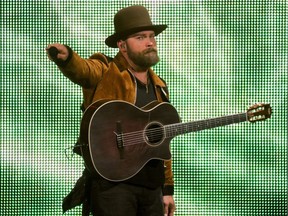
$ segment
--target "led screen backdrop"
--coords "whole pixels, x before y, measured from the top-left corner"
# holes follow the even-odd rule
[[[270,103],[273,109],[272,117],[268,120],[255,123],[246,122],[178,136],[171,142],[171,150],[173,154],[173,167],[176,183],[175,187],[176,215],[287,215],[287,25],[287,4],[285,0],[229,1],[92,1],[29,1],[1,0],[1,215],[62,215],[61,206],[63,197],[67,195],[81,174],[84,166],[81,157],[71,154],[71,148],[77,139],[80,125],[82,96],[80,87],[72,83],[60,73],[56,66],[46,58],[45,48],[48,43],[58,42],[66,44],[85,58],[98,51],[114,57],[117,50],[106,47],[104,43],[105,38],[114,32],[112,22],[114,14],[121,8],[133,4],[141,4],[147,7],[155,24],[168,24],[168,29],[157,37],[161,62],[153,68],[168,84],[171,96],[171,103],[176,107],[183,122],[198,120],[245,112],[249,106],[257,102]],[[81,206],[70,211],[65,215],[81,215]]]

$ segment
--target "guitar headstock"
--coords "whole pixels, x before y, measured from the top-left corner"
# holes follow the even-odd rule
[[[261,103],[257,103],[249,107],[249,109],[247,111],[247,117],[248,121],[252,122],[261,121],[271,117],[272,112],[272,108],[271,108],[270,104]]]

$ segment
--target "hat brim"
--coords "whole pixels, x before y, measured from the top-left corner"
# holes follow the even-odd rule
[[[130,35],[138,32],[147,30],[151,30],[155,32],[155,36],[156,36],[162,32],[167,28],[167,25],[154,25],[150,26],[144,26],[131,29],[124,31],[126,32],[119,33],[115,33],[106,38],[105,43],[108,46],[113,48],[117,48],[117,43],[120,39],[124,39],[128,37]]]

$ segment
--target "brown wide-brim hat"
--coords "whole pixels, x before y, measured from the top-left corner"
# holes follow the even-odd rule
[[[115,33],[106,38],[105,43],[108,46],[113,48],[117,48],[117,43],[120,39],[124,39],[128,37],[129,35],[142,31],[149,30],[153,30],[155,33],[155,37],[167,28],[167,25],[153,25],[149,14],[146,8],[142,6],[138,5],[128,7],[124,8],[117,12],[114,18],[114,23]]]

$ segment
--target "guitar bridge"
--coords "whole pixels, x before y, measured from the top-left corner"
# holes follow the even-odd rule
[[[118,134],[115,132],[114,132],[116,136],[116,140],[117,146],[119,149],[122,149],[124,145],[123,146],[123,141],[122,134]]]
[[[117,146],[119,149],[123,149],[124,145],[123,143],[122,128],[121,123],[122,122],[118,121],[116,123],[116,132],[114,132],[116,136],[116,140]]]

